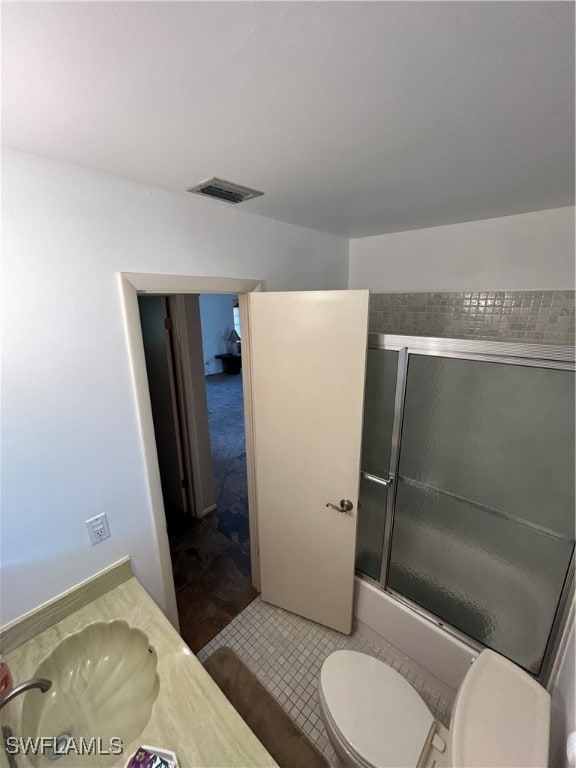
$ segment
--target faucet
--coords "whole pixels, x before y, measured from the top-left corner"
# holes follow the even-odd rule
[[[42,678],[33,678],[16,686],[0,700],[0,710],[18,695],[32,689],[37,688],[44,692],[48,691],[52,684],[50,680]]]

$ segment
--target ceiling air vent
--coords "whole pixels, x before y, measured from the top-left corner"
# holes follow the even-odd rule
[[[244,202],[250,199],[263,195],[264,193],[259,191],[217,178],[212,178],[186,190],[189,192],[200,195],[214,198],[235,204]]]

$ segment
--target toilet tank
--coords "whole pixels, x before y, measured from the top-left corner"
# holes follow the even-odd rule
[[[547,768],[548,754],[550,719],[550,694],[529,675],[510,661],[490,650],[483,650],[472,665],[461,684],[454,705],[449,731],[448,764],[456,768]]]

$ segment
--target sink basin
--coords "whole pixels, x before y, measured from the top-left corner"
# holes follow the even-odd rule
[[[130,627],[125,621],[114,621],[109,623],[95,623],[63,640],[36,670],[33,676],[47,678],[52,681],[52,686],[46,694],[35,690],[25,693],[22,711],[21,730],[23,737],[62,737],[61,745],[71,736],[67,754],[57,757],[48,749],[42,754],[29,754],[28,758],[34,766],[43,766],[79,768],[83,766],[104,767],[123,760],[111,741],[112,737],[122,740],[124,762],[128,758],[130,745],[142,732],[149,720],[154,702],[158,694],[157,655],[143,631]],[[80,751],[104,752],[116,750],[116,754],[79,754],[74,745],[80,745]],[[88,746],[93,738],[91,751],[80,742],[82,738]],[[62,745],[60,751],[67,751]]]

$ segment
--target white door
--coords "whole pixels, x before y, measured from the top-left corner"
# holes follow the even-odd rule
[[[249,295],[252,382],[258,534],[261,592],[264,600],[348,634],[352,626],[355,548],[368,314],[368,291],[322,291],[318,292],[255,293]],[[339,512],[341,499],[352,504],[350,511]]]

